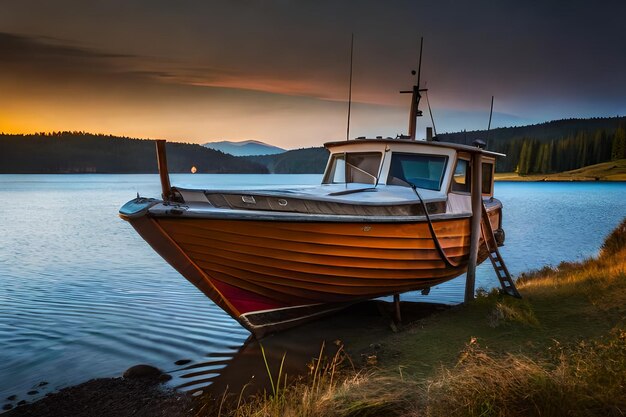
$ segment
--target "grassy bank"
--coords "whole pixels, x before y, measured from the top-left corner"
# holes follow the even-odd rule
[[[496,173],[495,178],[496,181],[527,181],[531,182],[546,181],[626,181],[626,159],[614,161],[587,166],[579,169],[553,174],[531,174],[522,176],[516,173]]]
[[[206,400],[199,408],[198,415],[248,416],[356,416],[379,415],[454,416],[623,416],[626,411],[626,219],[606,240],[598,257],[579,263],[569,263],[522,275],[518,280],[518,286],[524,298],[519,300],[501,296],[495,292],[480,295],[474,303],[441,312],[405,326],[403,331],[379,336],[380,355],[375,345],[362,366],[353,364],[356,355],[345,354],[343,348],[334,356],[326,358],[323,353],[311,366],[311,375],[288,387],[284,387],[284,377],[276,368],[271,372],[274,382],[272,391],[249,398],[236,393],[215,401]],[[345,349],[352,353],[362,348],[346,340]]]

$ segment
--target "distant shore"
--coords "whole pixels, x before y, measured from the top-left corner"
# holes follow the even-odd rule
[[[536,174],[520,175],[517,173],[495,173],[495,181],[543,182],[570,182],[579,181],[583,182],[600,181],[616,181],[614,182],[626,181],[626,158],[621,160],[613,161],[589,166],[575,170],[551,174]]]
[[[262,358],[241,351],[240,364],[246,372],[253,372],[257,381],[265,382],[265,391],[255,395],[251,387],[243,396],[244,388],[222,384],[218,390],[229,388],[231,395],[207,394],[197,397],[161,389],[157,385],[118,378],[95,380],[60,391],[34,403],[16,406],[5,416],[152,416],[257,416],[307,415],[318,416],[377,415],[395,416],[410,415],[451,416],[505,415],[510,416],[542,415],[619,416],[626,408],[623,388],[626,383],[626,227],[626,218],[605,240],[598,257],[578,263],[568,263],[523,274],[516,280],[523,299],[481,292],[474,303],[452,307],[409,303],[402,303],[403,325],[393,324],[383,304],[371,302],[325,319],[262,340],[266,352],[275,353],[266,361],[274,381],[283,380],[279,370],[281,354],[292,358],[295,341],[317,353],[325,340],[326,346],[323,355],[305,354],[300,360],[303,377],[288,385],[270,389]],[[220,372],[242,375],[234,361]]]

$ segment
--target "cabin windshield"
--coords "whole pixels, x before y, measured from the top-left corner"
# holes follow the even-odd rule
[[[367,152],[365,153],[340,153],[332,155],[332,159],[323,181],[324,184],[341,183],[354,183],[377,184],[382,153],[376,152]]]
[[[391,160],[391,165],[387,181],[387,185],[395,185],[408,186],[412,184],[419,188],[440,191],[447,162],[447,156],[439,155],[435,155],[404,153],[397,153],[393,152]]]

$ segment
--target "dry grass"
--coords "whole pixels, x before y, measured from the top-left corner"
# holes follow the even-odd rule
[[[626,331],[616,330],[604,340],[590,343],[582,342],[573,348],[565,348],[556,343],[551,352],[555,358],[539,360],[519,355],[496,356],[481,348],[475,342],[468,345],[456,367],[449,369],[445,368],[430,382],[426,401],[422,408],[424,415],[438,416],[622,416],[626,411]]]
[[[226,394],[218,401],[205,399],[196,416],[252,417],[284,417],[362,416],[399,415],[410,405],[413,398],[415,383],[403,383],[400,390],[397,378],[378,376],[371,372],[357,371],[341,345],[335,354],[330,358],[326,357],[323,344],[319,356],[309,365],[310,373],[307,377],[289,387],[277,381],[286,380],[286,376],[274,375],[268,370],[268,377],[276,378],[271,393],[266,392],[246,398],[242,395]]]
[[[250,397],[233,396],[237,401],[223,401],[217,411],[202,410],[198,415],[247,416],[432,416],[626,416],[626,218],[606,240],[599,257],[579,263],[564,263],[556,267],[525,274],[517,281],[524,300],[503,297],[494,292],[480,296],[473,304],[427,319],[404,332],[393,336],[387,341],[403,353],[398,363],[391,361],[376,370],[356,370],[341,346],[334,357],[325,358],[322,351],[310,368],[311,375],[288,387],[278,374],[275,392]],[[433,371],[422,373],[416,363]]]
[[[616,255],[622,250],[626,247],[626,218],[610,235],[606,238],[601,248],[601,258],[607,257],[612,255]]]

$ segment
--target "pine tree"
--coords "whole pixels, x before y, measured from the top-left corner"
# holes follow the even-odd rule
[[[525,138],[522,142],[522,146],[520,154],[517,171],[520,175],[524,175],[528,174],[529,170],[530,162],[532,151],[532,146],[530,140]]]
[[[611,160],[617,160],[626,158],[626,130],[623,125],[620,125],[614,134],[611,152]]]

